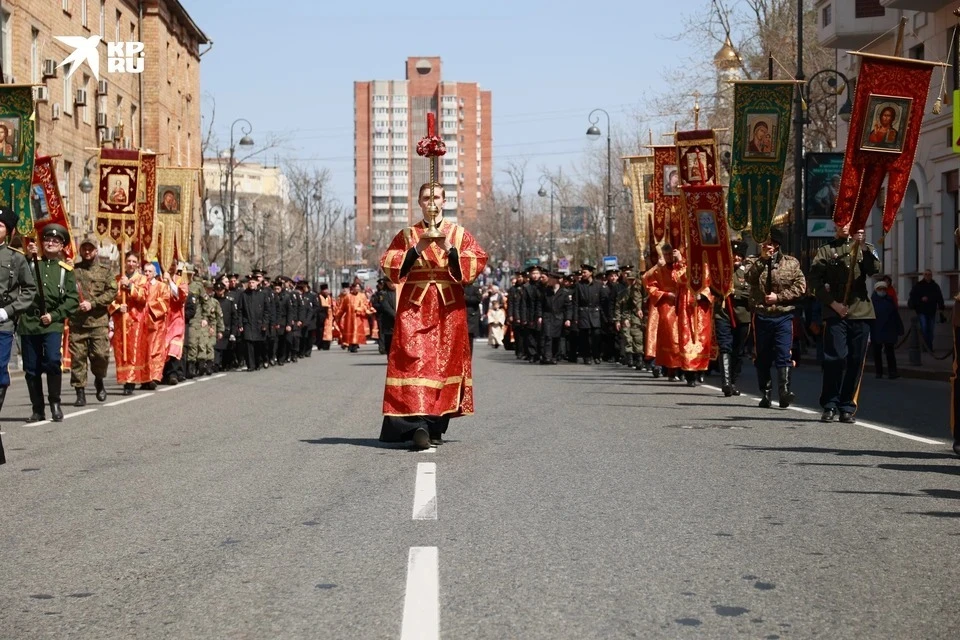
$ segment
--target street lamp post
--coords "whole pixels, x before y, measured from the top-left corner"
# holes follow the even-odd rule
[[[543,176],[540,180],[540,187],[538,191],[538,196],[543,197],[547,195],[546,191],[543,186],[545,181],[549,180],[551,187],[549,195],[550,197],[550,221],[549,244],[549,252],[548,269],[553,270],[554,250],[554,206],[555,182],[553,178],[549,176]]]
[[[310,212],[310,203],[311,199],[318,203],[318,213],[320,204],[322,197],[322,192],[314,191],[312,194],[308,193],[305,206],[306,226],[306,232],[304,240],[306,264],[305,273],[308,283],[312,285],[312,276],[310,260],[311,227],[310,224],[311,217]]]
[[[518,241],[518,262],[522,270],[525,259],[525,248],[523,215],[520,196],[518,194],[517,199],[517,205],[510,208],[512,212],[518,215],[519,228],[520,232],[520,237]]]
[[[607,178],[606,191],[607,213],[606,227],[607,233],[607,255],[612,255],[612,236],[613,208],[611,180],[611,142],[610,119],[609,113],[600,107],[590,112],[588,119],[591,125],[585,134],[591,137],[597,137],[601,135],[601,130],[596,126],[599,121],[599,115],[594,116],[598,112],[602,113],[606,116],[607,126]]]
[[[241,128],[242,137],[237,143],[242,146],[253,146],[254,142],[250,135],[252,131],[252,124],[244,118],[239,118],[231,124],[230,131],[229,161],[227,179],[227,190],[229,197],[227,212],[228,252],[226,269],[228,273],[234,272],[235,227],[238,215],[238,207],[235,196],[234,172],[235,166],[235,159],[234,128],[238,123],[242,123]]]

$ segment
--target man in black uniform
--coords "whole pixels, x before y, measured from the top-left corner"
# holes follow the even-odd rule
[[[564,329],[563,336],[560,345],[561,353],[560,358],[565,358],[569,363],[577,363],[578,346],[579,344],[577,323],[574,316],[574,321],[571,322],[570,326]],[[562,285],[564,290],[570,295],[572,304],[574,300],[577,276],[570,274],[564,275]]]
[[[596,269],[590,264],[581,264],[581,280],[575,287],[574,301],[579,340],[579,352],[585,364],[599,364],[601,360],[600,344],[601,316],[601,307],[606,301],[602,284],[592,277]]]
[[[516,359],[521,359],[525,356],[524,352],[523,307],[523,292],[524,282],[522,273],[516,272],[512,281],[512,285],[508,292],[507,305],[507,321],[511,328],[511,336]]]
[[[380,314],[379,318],[381,339],[383,344],[384,353],[389,354],[393,336],[396,314],[397,305],[396,292],[396,285],[389,278],[384,278],[383,288],[379,295]]]
[[[746,278],[746,259],[747,243],[734,239],[731,243],[733,258],[733,272],[734,290],[732,294],[726,297],[719,296],[715,290],[715,334],[718,345],[721,374],[721,387],[725,396],[739,396],[741,393],[737,386],[742,367],[742,361],[751,329],[752,317],[750,299],[750,286]]]
[[[480,309],[482,301],[482,294],[480,288],[475,281],[463,288],[470,348],[472,356],[474,348],[474,344],[475,338],[480,334]],[[381,335],[383,330],[381,325]]]
[[[824,323],[824,355],[822,388],[820,401],[823,411],[820,421],[831,422],[839,415],[840,422],[855,423],[856,397],[859,389],[870,331],[870,325],[875,316],[866,280],[880,271],[880,260],[873,245],[863,242],[864,233],[862,229],[852,234],[849,225],[837,228],[837,237],[818,250],[810,269],[810,286],[821,304]]]
[[[236,306],[232,298],[227,295],[227,289],[225,284],[218,281],[214,287],[214,297],[220,305],[224,324],[224,331],[215,343],[214,352],[214,367],[215,371],[222,371],[224,364],[224,355],[232,346],[235,342],[238,331],[238,315]]]
[[[247,372],[252,372],[261,368],[266,332],[266,324],[264,292],[259,289],[257,280],[253,278],[244,278],[243,283],[245,287],[242,293],[238,310],[242,336],[243,334],[246,353]]]
[[[532,266],[527,269],[527,282],[523,288],[523,308],[522,317],[524,328],[524,359],[535,364],[540,362],[540,338],[542,319],[542,296],[541,271],[538,266]]]
[[[542,320],[541,331],[543,344],[541,364],[557,364],[560,353],[560,346],[563,338],[564,330],[570,327],[574,316],[573,295],[571,291],[561,286],[560,282],[563,276],[559,273],[549,273],[542,294]]]

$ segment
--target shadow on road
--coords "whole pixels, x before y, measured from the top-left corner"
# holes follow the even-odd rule
[[[865,456],[906,459],[924,459],[928,460],[941,459],[957,459],[956,454],[916,451],[892,451],[870,450],[843,449],[816,447],[768,447],[749,445],[737,445],[741,450],[779,452],[808,453],[833,454],[839,456]],[[919,466],[917,470],[929,469],[930,467]],[[952,467],[960,474],[960,466]],[[886,465],[890,466],[908,466],[906,465]]]
[[[317,439],[301,439],[300,442],[309,444],[320,445],[338,445],[342,444],[356,446],[383,449],[406,450],[413,450],[412,446],[406,443],[385,443],[375,438],[357,438],[335,437],[325,437]]]

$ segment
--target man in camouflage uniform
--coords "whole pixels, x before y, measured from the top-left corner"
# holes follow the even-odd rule
[[[80,300],[78,309],[69,320],[69,348],[71,359],[71,384],[76,390],[76,400],[74,406],[81,407],[86,405],[85,387],[87,380],[87,366],[93,372],[97,401],[106,401],[106,393],[103,380],[107,373],[110,350],[108,307],[117,295],[117,285],[113,272],[98,261],[99,248],[95,240],[86,237],[80,245],[79,250],[81,260],[73,266]]]
[[[7,239],[16,226],[17,217],[13,210],[8,207],[0,207],[0,409],[2,407],[10,380],[8,368],[14,337],[15,324],[19,316],[27,310],[33,303],[37,288],[33,272],[23,253],[9,246]],[[6,463],[0,439],[0,464]]]
[[[186,336],[186,366],[185,375],[189,379],[202,374],[199,364],[203,341],[207,333],[208,320],[204,312],[205,304],[205,298],[209,298],[202,280],[194,277],[189,284],[189,296],[195,300],[195,312],[188,322]]]
[[[870,330],[871,321],[875,319],[875,313],[866,282],[867,278],[879,273],[881,263],[874,246],[863,241],[863,229],[851,231],[849,224],[838,229],[836,238],[818,249],[810,268],[810,285],[822,307],[822,314],[825,325],[823,339],[824,350],[823,375],[820,403],[823,410],[820,421],[831,422],[838,416],[841,423],[855,423],[856,399],[860,384]]]
[[[642,281],[637,279],[633,267],[628,265],[623,267],[621,271],[625,287],[617,299],[615,309],[615,327],[619,332],[625,345],[626,359],[626,364],[639,370],[646,368],[646,363],[644,358],[646,318],[644,312],[648,298],[647,293]]]
[[[756,335],[756,367],[762,396],[759,406],[765,409],[771,407],[771,365],[776,366],[779,376],[779,406],[786,409],[796,397],[790,389],[790,374],[793,363],[791,354],[794,310],[806,291],[806,282],[797,259],[783,253],[780,249],[783,233],[778,229],[772,228],[768,238],[760,243],[760,256],[747,269],[746,278],[750,285]]]
[[[197,314],[203,318],[199,332],[197,363],[197,371],[199,375],[211,375],[214,371],[214,349],[217,341],[221,339],[225,329],[223,313],[220,303],[213,295],[213,282],[205,278],[202,283],[204,292],[200,299]]]

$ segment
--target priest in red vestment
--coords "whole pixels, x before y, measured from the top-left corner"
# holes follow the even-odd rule
[[[425,219],[397,234],[381,260],[381,267],[387,278],[398,286],[397,307],[392,345],[388,358],[383,407],[384,418],[380,438],[383,442],[402,442],[412,440],[417,447],[424,448],[440,443],[452,417],[473,414],[473,389],[470,346],[463,288],[483,271],[487,261],[487,254],[464,228],[441,218],[446,195],[441,184],[423,184],[418,193],[418,201]],[[429,206],[436,205],[438,229],[443,237],[427,237]]]
[[[139,337],[142,324],[141,320],[144,309],[144,297],[141,291],[145,281],[139,270],[140,261],[137,252],[128,252],[125,257],[123,275],[118,277],[118,292],[114,302],[107,308],[114,326],[112,342],[116,366],[117,382],[123,385],[123,395],[131,395],[136,383],[142,379],[144,362],[139,356]]]
[[[348,346],[350,352],[358,352],[359,345],[367,343],[368,317],[375,312],[365,293],[360,290],[359,284],[355,282],[350,286],[349,293],[343,297],[337,311],[337,321],[341,328],[341,343]]]
[[[682,290],[686,286],[682,279],[684,272],[682,260],[679,250],[672,248],[668,243],[662,247],[662,256],[656,265],[643,274],[643,281],[649,295],[649,302],[654,320],[648,324],[647,358],[655,358],[655,372],[662,370],[673,381],[677,380],[683,365],[680,352],[678,305]]]
[[[166,320],[170,297],[170,289],[168,285],[157,278],[157,269],[154,263],[146,262],[143,266],[144,285],[134,292],[144,306],[141,321],[138,356],[143,365],[138,381],[142,383],[141,389],[154,390],[162,378],[167,353],[166,336]]]

